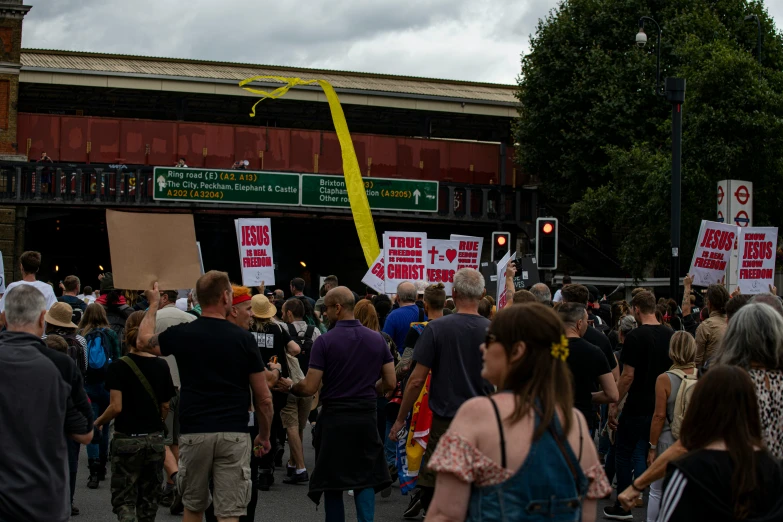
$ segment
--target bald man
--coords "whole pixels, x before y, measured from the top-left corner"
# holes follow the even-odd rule
[[[417,289],[415,285],[411,282],[406,281],[399,284],[397,288],[397,297],[396,301],[399,307],[391,312],[387,317],[384,324],[383,332],[387,334],[393,339],[400,354],[404,351],[405,338],[410,328],[411,323],[418,322],[423,322],[427,320],[426,314],[423,309],[416,306]]]
[[[317,505],[324,494],[326,518],[344,520],[343,491],[353,490],[359,520],[374,520],[374,495],[392,484],[376,422],[376,397],[394,389],[396,381],[392,355],[382,336],[377,332],[364,327],[354,316],[354,295],[347,287],[338,287],[329,291],[324,298],[325,312],[333,328],[316,339],[311,352],[308,372],[304,380],[293,386],[291,393],[301,397],[312,397],[324,382],[320,394],[323,407],[315,429],[313,442],[316,452],[316,463],[309,485],[309,496]],[[346,457],[345,448],[351,448],[350,456]]]

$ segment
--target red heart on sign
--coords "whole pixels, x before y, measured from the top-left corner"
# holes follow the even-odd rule
[[[454,261],[454,260],[457,256],[457,250],[455,249],[447,249],[446,253],[446,257],[450,263]]]

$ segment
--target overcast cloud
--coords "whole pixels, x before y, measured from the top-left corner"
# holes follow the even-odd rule
[[[520,54],[527,51],[529,38],[540,18],[557,5],[557,0],[310,0],[303,1],[282,0],[28,0],[34,6],[24,21],[23,47],[142,55],[334,69],[514,84],[520,68]],[[768,12],[783,26],[783,0],[767,0]]]

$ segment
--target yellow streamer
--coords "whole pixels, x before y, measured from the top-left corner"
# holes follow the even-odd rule
[[[322,80],[303,80],[299,78],[291,78],[275,76],[255,76],[239,82],[239,86],[247,91],[263,96],[253,106],[250,113],[251,118],[255,116],[255,107],[262,101],[267,98],[277,99],[286,94],[290,88],[299,85],[308,85],[316,83],[323,89],[329,104],[335,128],[341,148],[344,175],[348,197],[358,235],[368,268],[370,267],[380,253],[377,237],[360,169],[347,124],[338,96],[329,82]],[[270,92],[245,86],[253,81],[270,79],[286,84]]]

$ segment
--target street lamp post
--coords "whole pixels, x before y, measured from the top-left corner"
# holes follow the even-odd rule
[[[761,54],[762,50],[762,32],[760,20],[758,15],[753,14],[747,15],[744,19],[745,22],[747,22],[755,20],[757,27],[757,59],[760,66],[761,66],[762,56]],[[759,71],[759,79],[761,79],[761,68]]]
[[[653,22],[658,30],[655,94],[666,98],[672,105],[672,163],[671,208],[671,228],[670,232],[671,240],[670,289],[670,294],[674,299],[678,295],[679,287],[680,259],[679,255],[681,224],[681,164],[682,142],[682,108],[685,98],[686,80],[679,78],[666,78],[663,86],[661,86],[660,75],[660,55],[661,29],[659,24],[652,18],[645,16],[639,19],[639,31],[636,37],[636,42],[639,47],[643,47],[647,41],[647,36],[644,30],[645,21]]]

